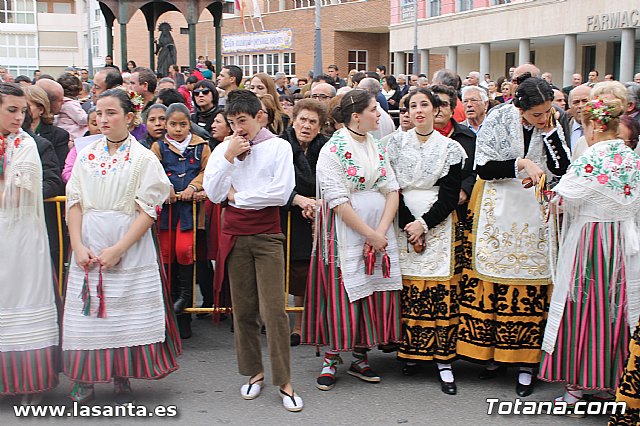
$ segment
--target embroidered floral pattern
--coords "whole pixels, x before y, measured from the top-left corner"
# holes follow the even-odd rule
[[[130,163],[129,152],[130,146],[130,142],[127,141],[118,148],[114,155],[109,155],[109,148],[105,141],[101,141],[91,147],[87,148],[88,153],[80,157],[80,161],[87,164],[89,168],[92,172],[94,177],[103,177],[112,174],[121,169],[126,165]]]
[[[619,195],[631,196],[636,188],[638,179],[640,179],[640,161],[636,155],[621,141],[614,141],[597,146],[575,161],[571,166],[578,177],[582,177],[591,182],[595,181]]]
[[[329,151],[337,155],[347,176],[348,181],[354,184],[356,190],[364,190],[367,186],[366,178],[361,175],[361,166],[352,158],[353,154],[347,150],[349,140],[345,137],[333,137],[328,143],[330,144]],[[386,163],[385,158],[386,152],[386,148],[378,145],[379,155],[379,162],[380,176],[377,181],[373,184],[372,189],[377,189],[383,186],[387,178]]]

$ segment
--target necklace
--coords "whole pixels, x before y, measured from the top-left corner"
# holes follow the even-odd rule
[[[113,144],[116,145],[121,143],[125,141],[129,138],[129,135],[126,136],[126,137],[119,141],[113,141],[107,138],[106,138],[108,142]]]
[[[367,134],[362,134],[355,131],[348,127],[346,128],[352,133],[356,135],[361,137],[365,137],[366,135]]]
[[[419,136],[425,137],[429,137],[432,133],[433,134],[435,129],[432,129],[431,131],[425,134],[423,134],[419,133],[416,129],[415,133]]]

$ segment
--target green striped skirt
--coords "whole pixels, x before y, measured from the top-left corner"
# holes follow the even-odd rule
[[[626,316],[626,288],[624,268],[621,273],[613,270],[614,257],[612,248],[599,237],[603,232],[612,237],[608,241],[613,241],[614,223],[588,223],[583,227],[581,239],[584,249],[580,248],[579,253],[585,253],[576,259],[573,300],[567,300],[553,355],[543,352],[540,369],[540,379],[547,381],[560,381],[585,389],[613,390],[617,387],[627,358],[630,336]],[[616,286],[614,304],[611,300],[612,285]],[[613,274],[619,274],[618,282],[611,283]]]

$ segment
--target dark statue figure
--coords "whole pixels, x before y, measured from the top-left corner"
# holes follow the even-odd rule
[[[168,75],[168,70],[170,66],[177,63],[177,55],[173,37],[172,37],[171,32],[172,28],[169,23],[164,22],[158,25],[158,31],[160,31],[160,35],[156,43],[155,53],[157,56],[157,73],[163,77]]]

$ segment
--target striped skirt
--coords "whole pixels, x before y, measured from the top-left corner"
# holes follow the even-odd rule
[[[63,371],[71,380],[86,383],[105,383],[114,378],[161,379],[179,368],[176,358],[182,353],[182,347],[176,323],[175,315],[171,306],[171,300],[168,293],[168,281],[164,269],[160,267],[165,316],[165,341],[156,343],[130,347],[112,348],[93,350],[79,350],[63,351]],[[163,264],[159,254],[157,235],[154,228],[153,236],[158,256],[158,265]]]
[[[626,402],[627,405],[625,414],[617,414],[612,416],[609,422],[609,426],[637,426],[640,422],[640,323],[639,323],[631,340],[629,348],[630,354],[616,394],[616,401],[621,402]]]
[[[325,263],[322,258],[323,248],[322,238],[318,238],[318,248],[312,256],[303,315],[302,343],[323,346],[328,345],[332,351],[351,351],[356,347],[374,347],[381,344],[396,343],[401,342],[400,299],[400,291],[375,292],[369,296],[350,303],[341,275],[340,269],[333,259],[337,259],[337,243],[331,214],[327,224],[332,231],[328,240],[328,256],[331,260]]]
[[[560,381],[585,389],[615,389],[622,374],[628,353],[629,329],[626,317],[626,289],[624,269],[615,290],[616,299],[612,305],[610,283],[614,258],[606,255],[612,250],[597,236],[603,232],[613,235],[613,223],[589,223],[583,227],[581,240],[588,245],[586,255],[576,260],[575,290],[573,296],[574,300],[567,300],[563,317],[560,325],[554,354],[543,353],[540,372],[540,378],[546,381]]]
[[[58,376],[60,352],[59,347],[49,347],[41,349],[24,351],[0,352],[0,395],[4,396],[6,395],[29,394],[40,393],[55,388],[58,383]]]

